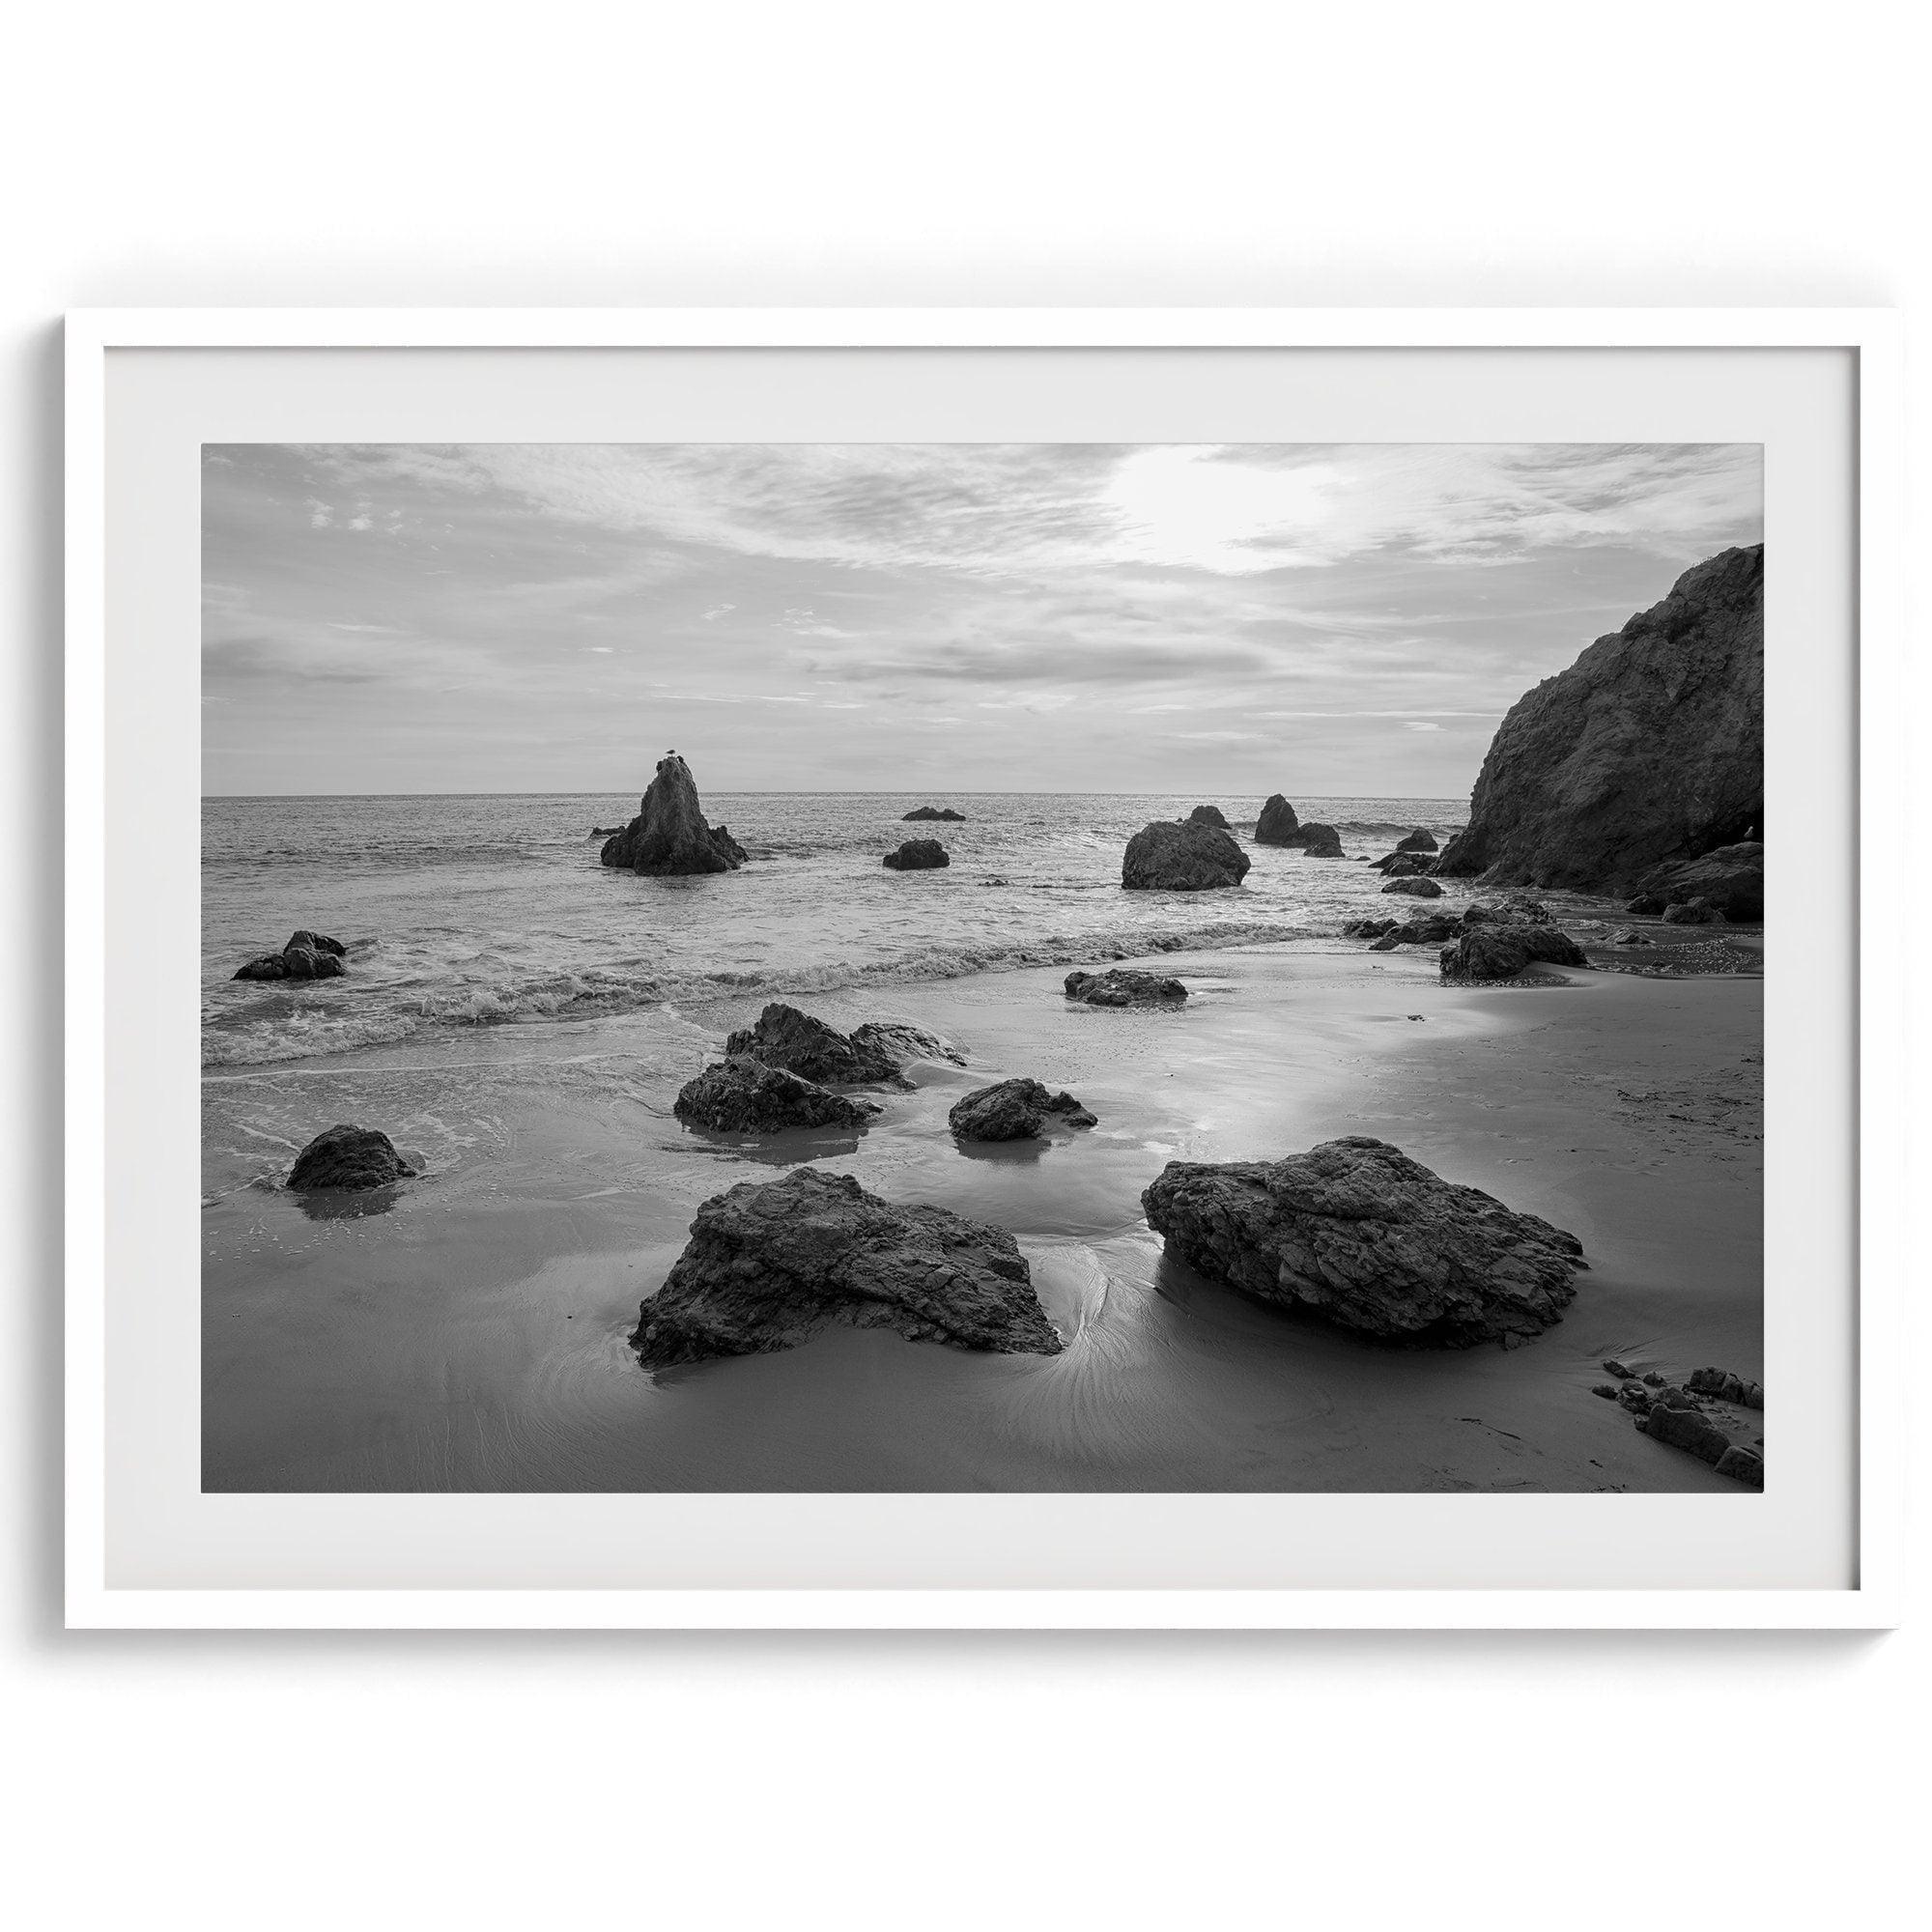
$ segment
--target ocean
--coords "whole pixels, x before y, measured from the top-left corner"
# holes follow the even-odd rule
[[[826,793],[706,793],[705,811],[744,844],[751,861],[736,873],[679,879],[643,878],[600,867],[594,826],[620,826],[638,810],[634,796],[568,795],[213,798],[203,803],[203,1065],[264,1065],[505,1024],[580,1020],[746,994],[789,996],[952,977],[991,970],[1331,935],[1380,888],[1364,867],[1248,844],[1254,865],[1241,890],[1190,895],[1122,892],[1119,867],[1125,839],[1150,820],[1183,816],[1203,799],[1181,795]],[[1297,798],[1299,816],[1336,825],[1350,858],[1378,855],[1417,825],[1441,838],[1465,822],[1466,802],[1449,799]],[[296,985],[233,980],[235,968],[300,927],[330,933],[350,948],[344,979]],[[948,870],[895,874],[879,861],[900,839],[932,834],[949,847]],[[966,811],[965,824],[904,825],[902,813],[928,802]],[[1245,844],[1262,798],[1216,798]]]

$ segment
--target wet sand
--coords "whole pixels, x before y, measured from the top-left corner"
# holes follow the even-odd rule
[[[1592,1390],[1607,1355],[1676,1379],[1707,1362],[1761,1378],[1761,981],[1569,971],[1535,988],[1443,988],[1429,951],[1384,954],[1300,945],[1158,957],[1197,991],[1181,1011],[1114,1012],[1068,1006],[1058,969],[1004,973],[804,1001],[835,1025],[906,1019],[953,1039],[971,1065],[922,1064],[869,1132],[750,1148],[688,1133],[668,1111],[677,1088],[759,1004],[739,1000],[578,1024],[486,1028],[433,1050],[396,1048],[209,1079],[204,1288],[204,1485],[209,1491],[1738,1491],[1692,1458],[1654,1443]],[[1377,1134],[1435,1170],[1577,1233],[1592,1264],[1564,1321],[1522,1349],[1422,1353],[1378,1350],[1258,1306],[1164,1261],[1138,1200],[1166,1159],[1271,1158],[1345,1133]],[[810,1156],[892,1199],[932,1201],[1013,1231],[1068,1349],[1055,1358],[985,1357],[872,1332],[835,1331],[795,1351],[645,1376],[624,1342],[704,1197]],[[303,1139],[338,1119],[384,1126],[429,1172],[392,1197],[316,1217],[270,1183]],[[946,1109],[969,1088],[1018,1073],[1068,1088],[1099,1115],[1098,1127],[1041,1148],[963,1151],[946,1130]]]

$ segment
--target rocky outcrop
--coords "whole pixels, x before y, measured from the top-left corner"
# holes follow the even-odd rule
[[[1186,822],[1193,824],[1203,824],[1226,831],[1232,830],[1229,822],[1219,807],[1208,805],[1202,805],[1193,809]]]
[[[913,810],[902,815],[902,822],[941,821],[948,822],[965,822],[966,815],[950,808],[938,808],[923,806]]]
[[[1000,1142],[1047,1137],[1050,1126],[1088,1127],[1096,1124],[1096,1117],[1066,1092],[1053,1094],[1042,1084],[1031,1078],[1014,1078],[971,1092],[951,1108],[948,1119],[952,1133],[963,1140]]]
[[[872,1085],[903,1085],[899,1059],[889,1044],[884,1028],[861,1028],[848,1037],[823,1021],[782,1002],[768,1003],[753,1026],[732,1032],[725,1041],[726,1058],[745,1056],[823,1086]]]
[[[1303,822],[1293,837],[1280,842],[1298,849],[1310,858],[1338,859],[1345,857],[1337,830],[1333,826],[1318,821]]]
[[[316,980],[344,976],[346,947],[334,938],[300,928],[291,935],[281,952],[260,955],[242,966],[231,977],[239,980]]]
[[[1293,843],[1300,826],[1295,811],[1281,794],[1273,794],[1266,800],[1258,818],[1253,836],[1257,843],[1283,845]]]
[[[298,1153],[285,1184],[293,1191],[369,1190],[415,1176],[419,1172],[402,1159],[387,1136],[381,1131],[340,1122],[316,1137]]]
[[[885,855],[882,862],[887,868],[897,870],[940,868],[950,867],[950,855],[936,839],[923,838],[905,841],[894,851]]]
[[[1396,895],[1426,898],[1436,898],[1442,896],[1442,889],[1433,878],[1417,875],[1400,875],[1389,878],[1380,891],[1386,895]]]
[[[1433,870],[1435,861],[1425,855],[1398,850],[1371,862],[1372,867],[1390,877],[1423,876]]]
[[[853,1030],[848,1040],[855,1053],[867,1058],[882,1055],[901,1070],[905,1065],[921,1060],[940,1061],[964,1065],[966,1057],[944,1038],[922,1028],[901,1022],[866,1022]]]
[[[690,1124],[717,1132],[763,1135],[809,1128],[864,1126],[883,1110],[877,1103],[837,1093],[781,1068],[742,1054],[709,1065],[680,1090],[672,1109],[678,1118]]]
[[[1667,904],[1662,915],[1663,923],[1677,924],[1703,924],[1723,923],[1723,915],[1707,901],[1700,898],[1687,902]]]
[[[1638,895],[1658,906],[1701,901],[1734,923],[1761,923],[1764,901],[1764,845],[1755,839],[1720,847],[1692,860],[1660,867],[1640,881]]]
[[[1443,947],[1438,963],[1443,983],[1493,982],[1516,979],[1534,963],[1577,967],[1588,965],[1584,954],[1568,934],[1553,926],[1508,923],[1482,923],[1465,926],[1461,935]]]
[[[1110,969],[1097,975],[1080,969],[1068,974],[1064,981],[1065,997],[1090,1006],[1113,1008],[1171,1004],[1186,1000],[1188,991],[1179,980],[1130,969]]]
[[[853,1179],[802,1166],[776,1182],[741,1184],[702,1204],[692,1225],[690,1241],[657,1294],[642,1303],[631,1343],[647,1368],[790,1349],[831,1326],[886,1327],[911,1339],[1003,1353],[1058,1353],[1063,1344],[1033,1291],[1027,1263],[1010,1235],[932,1206],[899,1206],[869,1194]]]
[[[1206,824],[1168,821],[1150,824],[1129,840],[1123,857],[1122,882],[1126,890],[1200,891],[1238,887],[1253,862],[1230,833]]]
[[[1442,852],[1439,874],[1485,874],[1495,881],[1625,894],[1661,864],[1689,860],[1747,838],[1763,820],[1763,546],[1728,550],[1685,573],[1664,600],[1589,646],[1568,669],[1541,683],[1511,709],[1496,733],[1472,793],[1469,825]]]
[[[685,761],[673,752],[658,762],[655,775],[641,799],[639,814],[601,849],[601,864],[652,876],[698,875],[736,869],[748,856],[723,826],[712,828],[702,814],[696,783]]]
[[[592,827],[588,836],[607,838],[620,834],[626,829],[622,826],[614,826],[603,827]]]
[[[1432,834],[1423,828],[1416,828],[1396,843],[1395,851],[1405,853],[1435,853],[1437,849],[1437,841]]]
[[[1749,1408],[1760,1409],[1764,1408],[1764,1392],[1761,1384],[1733,1373],[1711,1367],[1704,1367],[1690,1372],[1686,1384],[1690,1392],[1703,1395]]]
[[[1454,1347],[1536,1335],[1558,1320],[1574,1295],[1573,1272],[1584,1264],[1579,1240],[1537,1217],[1513,1211],[1476,1188],[1449,1183],[1379,1139],[1351,1135],[1276,1162],[1170,1163],[1142,1196],[1149,1222],[1176,1259],[1260,1300],[1306,1312],[1366,1338],[1412,1346]]]

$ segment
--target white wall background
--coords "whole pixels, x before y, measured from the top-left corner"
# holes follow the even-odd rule
[[[1260,6],[490,4],[79,5],[27,8],[10,23],[0,141],[0,593],[5,599],[0,900],[18,926],[0,946],[0,1001],[18,1055],[0,1169],[13,1262],[0,1310],[8,1586],[0,1612],[8,1900],[27,1926],[241,1926],[1046,1924],[1622,1926],[1654,1913],[1788,1923],[1885,1923],[1920,1892],[1918,1761],[1931,1655],[1922,1627],[1886,1637],[274,1638],[64,1636],[58,1611],[58,324],[69,305],[126,303],[1897,303],[1922,315],[1929,291],[1922,74],[1894,6]]]

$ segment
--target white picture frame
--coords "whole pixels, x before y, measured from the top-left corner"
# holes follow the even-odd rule
[[[1854,1405],[1857,1437],[1853,1578],[1840,1589],[810,1589],[200,1588],[116,1585],[105,1563],[106,1260],[102,1192],[110,1174],[106,912],[100,859],[109,833],[107,568],[108,362],[116,351],[158,349],[1833,349],[1856,356],[1858,716],[1859,866],[1862,923],[1905,863],[1901,332],[1891,312],[1873,310],[78,310],[67,323],[67,1072],[66,1587],[71,1628],[1203,1629],[1884,1628],[1898,1621],[1903,1555],[1905,1211],[1903,970],[1895,952],[1861,931],[1858,954],[1859,1247]]]

